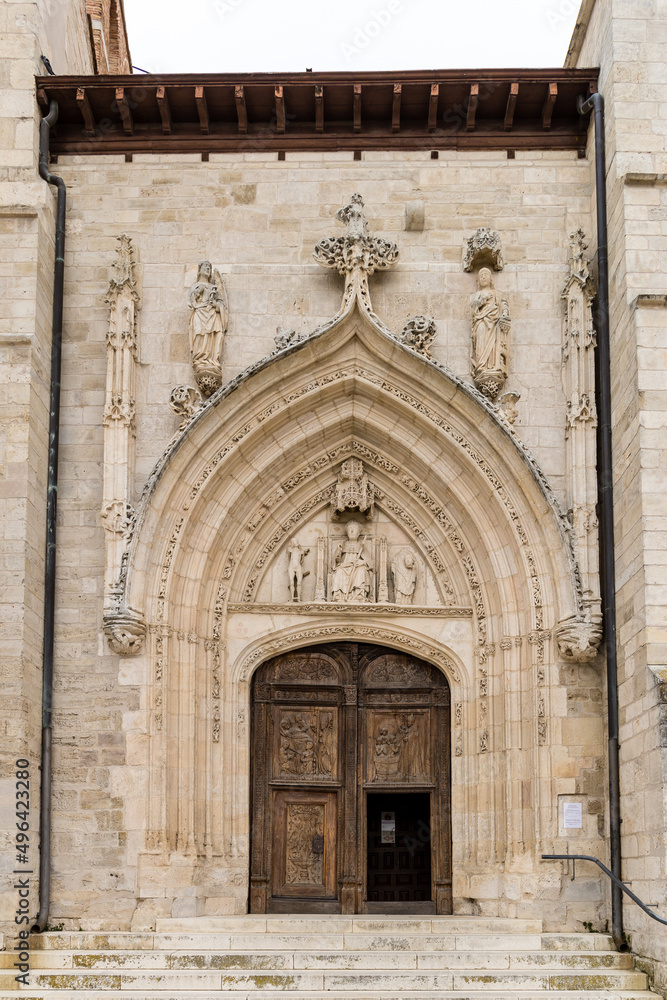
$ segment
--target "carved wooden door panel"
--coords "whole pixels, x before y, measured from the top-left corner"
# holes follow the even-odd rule
[[[449,731],[449,688],[443,675],[429,664],[380,647],[346,643],[317,647],[280,656],[260,667],[253,683],[253,727],[251,773],[252,810],[250,912],[369,912],[372,906],[414,906],[429,906],[428,912],[451,913],[451,847]],[[393,852],[375,843],[373,805],[381,799],[397,821],[397,840]],[[418,798],[429,803],[417,835],[410,826],[410,813]],[[390,888],[385,887],[375,854],[382,857],[381,866],[393,864]],[[414,846],[418,836],[424,841],[417,851]],[[401,838],[411,841],[406,854]]]
[[[450,754],[450,707],[449,688],[443,675],[428,664],[399,653],[371,647],[360,659],[360,705],[361,779],[366,798],[365,815],[369,853],[360,879],[365,891],[363,909],[373,913],[383,903],[387,912],[411,912],[410,906],[421,906],[420,912],[450,913],[452,908],[451,875]],[[381,799],[389,815],[395,816],[398,825],[395,851],[381,850],[374,841],[375,803]],[[428,821],[417,834],[403,821],[400,835],[399,817],[415,806],[408,801],[427,797],[432,804]],[[387,867],[383,875],[376,870],[378,848]],[[428,844],[428,867],[424,859],[423,844]],[[392,863],[396,869],[395,877],[388,878]],[[428,884],[426,888],[424,874],[428,869]]]
[[[274,796],[273,821],[272,899],[337,899],[336,843],[337,839],[337,792],[275,791]]]
[[[344,757],[341,751],[345,741],[346,721],[343,706],[344,691],[336,659],[318,650],[281,656],[261,667],[254,685],[253,750],[253,819],[251,833],[251,912],[336,912],[340,910],[338,843],[344,817]]]

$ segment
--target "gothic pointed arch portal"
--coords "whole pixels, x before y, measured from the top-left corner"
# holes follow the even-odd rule
[[[444,673],[418,658],[379,646],[351,642],[319,645],[280,655],[263,664],[255,675],[252,688],[252,802],[250,912],[397,912],[448,913],[452,912],[450,744],[450,691]]]
[[[352,202],[347,236],[318,243],[316,258],[345,276],[344,301],[336,317],[302,341],[291,338],[280,350],[220,389],[184,422],[148,480],[104,623],[112,648],[143,657],[148,737],[141,745],[145,780],[137,810],[144,815],[138,864],[146,877],[173,896],[168,859],[179,858],[181,880],[208,913],[248,908],[250,859],[251,693],[254,672],[273,657],[320,643],[363,643],[382,646],[434,665],[447,679],[451,695],[451,860],[453,900],[473,897],[477,875],[539,869],[539,854],[553,844],[558,761],[569,750],[561,720],[566,700],[558,697],[559,659],[594,655],[599,630],[583,595],[570,527],[544,475],[496,408],[443,366],[398,341],[371,310],[367,275],[397,259],[394,245],[369,236]]]

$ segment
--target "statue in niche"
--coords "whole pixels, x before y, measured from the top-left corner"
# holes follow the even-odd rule
[[[361,537],[362,526],[358,521],[350,520],[346,527],[346,541],[338,546],[335,557],[331,588],[331,598],[332,602],[366,603],[370,602],[373,579],[373,572],[364,549],[364,543]]]
[[[190,288],[188,303],[191,311],[189,331],[192,362],[198,387],[204,397],[208,397],[222,385],[221,351],[228,322],[228,313],[225,289],[219,272],[214,270],[210,261],[202,259],[198,266],[197,280]]]
[[[412,552],[400,552],[391,563],[391,571],[394,588],[394,602],[399,605],[408,605],[412,604],[416,587],[417,575],[416,561]]]
[[[482,267],[478,275],[478,290],[471,296],[472,328],[471,361],[472,376],[476,386],[487,397],[494,400],[508,377],[508,362],[509,334],[511,323],[508,304],[500,295],[494,286],[492,272],[488,267]]]
[[[302,581],[305,576],[309,575],[309,571],[304,572],[302,565],[304,557],[309,553],[310,549],[292,540],[288,547],[288,569],[289,591],[289,600],[293,602],[301,602],[301,597]]]

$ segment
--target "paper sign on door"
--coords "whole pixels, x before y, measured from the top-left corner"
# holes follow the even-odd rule
[[[396,829],[395,812],[383,812],[381,815],[381,844],[395,844],[395,833]]]

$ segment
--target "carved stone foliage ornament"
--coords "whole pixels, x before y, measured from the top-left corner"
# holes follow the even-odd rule
[[[487,266],[499,271],[503,269],[504,265],[503,249],[499,233],[487,227],[480,227],[475,233],[464,242],[463,253],[463,269],[467,272],[473,271],[476,267]]]
[[[171,393],[169,403],[170,407],[176,414],[182,418],[179,430],[182,430],[190,421],[195,414],[201,407],[203,403],[202,397],[199,391],[193,387],[182,385],[174,387]]]
[[[120,535],[127,541],[131,536],[134,526],[136,513],[131,504],[126,501],[120,500],[116,500],[106,504],[103,508],[100,516],[103,527],[108,531]]]
[[[198,387],[203,396],[208,397],[222,385],[221,355],[223,342],[228,323],[228,312],[226,291],[221,276],[208,260],[201,260],[198,266],[197,280],[190,288],[188,299],[190,311],[189,337],[192,362]]]
[[[297,334],[295,330],[291,328],[286,328],[279,326],[276,331],[274,339],[276,346],[275,354],[302,341],[303,338],[301,334]]]
[[[492,273],[488,267],[482,267],[478,275],[478,289],[470,298],[472,318],[471,362],[471,373],[476,387],[489,399],[494,400],[503,386],[508,376],[509,335],[511,325],[508,302],[495,290]]]
[[[431,358],[429,348],[435,338],[437,330],[435,322],[431,317],[421,315],[412,318],[405,326],[400,336],[400,341],[426,357]]]
[[[507,391],[497,401],[497,405],[501,415],[506,419],[509,424],[513,425],[518,416],[518,411],[517,404],[520,398],[520,394],[512,391]]]
[[[325,238],[319,241],[314,250],[313,255],[316,261],[324,267],[335,269],[343,275],[359,269],[370,276],[375,270],[389,268],[395,264],[399,256],[399,251],[396,243],[369,236],[367,221],[363,212],[364,200],[360,194],[356,193],[351,196],[350,203],[336,212],[336,218],[347,226],[347,232],[345,236]]]

